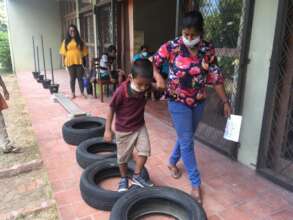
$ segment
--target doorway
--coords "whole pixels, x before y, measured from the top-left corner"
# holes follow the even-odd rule
[[[161,0],[151,1],[139,0],[135,0],[133,8],[134,34],[134,53],[137,53],[142,45],[147,45],[152,52],[156,52],[163,43],[175,38],[176,24],[176,0]]]

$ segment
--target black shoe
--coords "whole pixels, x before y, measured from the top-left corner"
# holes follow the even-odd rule
[[[128,179],[127,177],[122,177],[119,183],[118,192],[123,192],[128,190],[128,184],[129,186]]]
[[[132,180],[133,185],[134,185],[138,186],[142,188],[146,187],[150,187],[154,186],[152,183],[147,181],[139,175],[133,175]]]

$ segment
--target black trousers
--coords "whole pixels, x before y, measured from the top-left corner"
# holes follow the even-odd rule
[[[84,69],[82,65],[71,65],[73,66],[69,66],[68,69],[70,76],[70,87],[73,95],[74,93],[75,95],[75,84],[77,78],[78,82],[81,94],[85,93],[84,92],[83,75],[84,77]]]

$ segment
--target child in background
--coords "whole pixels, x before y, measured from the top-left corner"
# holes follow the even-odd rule
[[[148,59],[150,56],[149,47],[145,45],[142,45],[140,48],[140,49],[139,53],[135,54],[133,58],[133,62],[139,59]]]
[[[93,95],[93,88],[92,83],[95,81],[97,72],[95,68],[95,65],[94,60],[95,59],[91,58],[89,64],[89,68],[85,68],[85,74],[83,80],[85,90],[86,88],[87,94],[88,95]]]
[[[117,68],[117,61],[116,63],[117,57],[117,50],[115,46],[113,45],[112,45],[108,47],[107,52],[108,53],[103,53],[100,60],[100,70],[99,68],[100,76],[101,80],[109,80],[114,83],[118,83],[120,85],[126,78],[127,77],[125,73],[122,69]]]
[[[109,63],[108,56],[105,52],[101,57],[100,62],[100,76],[101,80],[109,80],[110,78],[110,67]]]
[[[131,159],[134,148],[136,148],[138,155],[136,161],[136,165],[134,174],[131,179],[134,185],[141,187],[150,187],[152,184],[143,179],[140,174],[150,154],[150,142],[144,118],[145,106],[147,102],[147,93],[151,87],[153,76],[153,67],[151,62],[146,59],[139,59],[133,63],[130,79],[122,83],[120,87],[116,91],[113,96],[107,118],[104,139],[107,142],[112,141],[113,135],[111,128],[114,116],[115,114],[115,131],[117,146],[117,156],[121,177],[119,184],[118,191],[120,192],[128,190],[129,184],[128,175],[127,171],[128,169],[127,162]]]

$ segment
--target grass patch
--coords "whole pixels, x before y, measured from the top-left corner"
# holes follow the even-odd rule
[[[38,146],[32,127],[31,121],[25,103],[24,99],[21,94],[17,82],[15,74],[1,74],[10,93],[10,100],[8,103],[10,109],[3,111],[10,139],[18,146],[24,148],[24,153],[18,154],[0,154],[0,169],[7,168],[17,164],[19,164],[40,158]],[[52,199],[52,191],[49,183],[47,174],[44,169],[34,171],[6,179],[0,180],[0,188],[3,188],[0,192],[0,212],[4,213],[26,207],[34,207],[42,201],[46,201]],[[16,218],[20,220],[27,220],[31,219],[38,220],[59,220],[56,206],[48,209],[37,212],[30,215]]]
[[[16,220],[33,220],[31,219],[36,220],[55,220],[59,219],[56,211],[56,208],[51,208],[49,209],[34,213],[30,215],[16,218]]]

